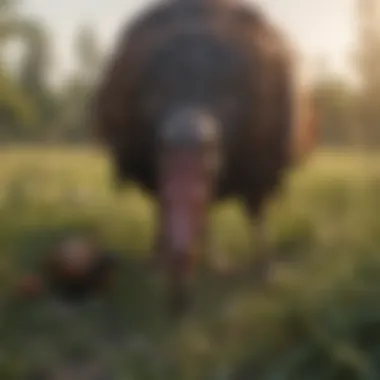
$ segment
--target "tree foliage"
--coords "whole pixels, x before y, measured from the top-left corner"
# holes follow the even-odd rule
[[[354,143],[355,130],[356,126],[353,120],[355,103],[355,91],[341,78],[330,74],[326,73],[315,80],[313,91],[314,102],[318,115],[320,134],[320,142],[326,145],[347,145]]]
[[[360,89],[357,100],[357,119],[360,123],[362,132],[361,135],[362,142],[368,147],[373,146],[378,147],[380,143],[380,68],[379,64],[380,58],[380,14],[378,1],[374,0],[357,0],[357,16],[358,24],[357,43],[353,63],[359,79],[360,85]]]
[[[0,135],[3,139],[17,135],[24,134],[28,135],[28,127],[36,125],[37,119],[37,110],[34,106],[32,96],[28,96],[13,77],[8,73],[4,58],[4,51],[7,44],[11,38],[15,38],[18,34],[20,26],[23,22],[22,18],[18,17],[16,4],[11,0],[1,0],[0,3]]]

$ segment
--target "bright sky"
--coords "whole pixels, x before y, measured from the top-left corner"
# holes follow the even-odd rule
[[[345,60],[350,51],[353,34],[353,18],[354,0],[258,0],[272,17],[288,32],[306,56],[315,57],[324,54],[337,70],[345,70]],[[77,25],[91,23],[96,27],[102,42],[108,47],[125,20],[132,16],[140,8],[148,4],[152,0],[23,0],[27,12],[36,16],[50,26],[53,36],[56,40],[56,47],[62,69],[69,69],[72,63],[71,59],[72,37]]]

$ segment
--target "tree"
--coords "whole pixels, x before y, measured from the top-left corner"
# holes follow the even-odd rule
[[[356,103],[356,92],[354,88],[350,86],[347,79],[332,72],[325,59],[319,58],[315,65],[314,80],[312,84],[313,88],[313,96],[319,127],[319,132],[320,144],[327,145],[337,146],[345,144],[352,144],[356,126],[353,119]]]
[[[25,132],[25,128],[36,124],[36,111],[31,100],[10,74],[5,62],[4,55],[4,51],[5,47],[10,40],[18,36],[19,28],[23,21],[21,17],[18,13],[18,9],[15,2],[11,0],[0,0],[0,136],[3,140],[9,137],[13,137]]]
[[[60,96],[60,107],[61,105],[60,115],[55,129],[52,136],[56,140],[83,141],[89,138],[88,133],[89,129],[86,125],[88,121],[87,117],[88,111],[88,102],[100,70],[102,59],[101,49],[94,29],[88,26],[79,29],[74,41],[74,50],[76,61],[76,66],[74,71],[66,81]]]
[[[362,129],[362,140],[367,147],[380,145],[380,68],[379,64],[380,60],[380,5],[377,0],[357,0],[357,16],[358,22],[357,45],[354,57],[354,64],[360,83],[360,93],[358,99],[358,110],[357,117]]]
[[[19,75],[19,83],[23,90],[33,102],[35,107],[38,112],[39,120],[39,127],[35,129],[33,134],[35,138],[41,137],[45,135],[51,126],[54,119],[56,110],[55,97],[48,81],[48,76],[50,72],[52,60],[51,54],[51,50],[47,33],[42,25],[30,20],[29,22],[25,22],[20,27],[19,33],[23,40],[25,52],[21,63],[21,67]]]
[[[355,105],[355,92],[347,83],[343,78],[330,74],[318,77],[314,83],[313,94],[314,99],[319,122],[320,134],[320,142],[325,145],[337,146],[342,145],[351,144],[353,139],[354,131],[356,126],[353,120]]]
[[[82,75],[82,79],[87,81],[89,85],[93,85],[99,72],[102,61],[102,54],[101,49],[95,30],[90,26],[87,25],[80,27],[75,38],[74,45],[74,50],[76,57],[78,74]]]

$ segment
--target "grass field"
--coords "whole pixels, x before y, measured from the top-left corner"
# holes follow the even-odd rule
[[[320,151],[288,177],[282,196],[270,205],[269,224],[272,239],[280,260],[270,287],[259,291],[241,283],[228,286],[219,279],[204,275],[200,276],[196,294],[198,303],[189,317],[179,325],[169,322],[161,308],[162,297],[159,280],[144,269],[143,260],[149,253],[154,225],[154,203],[131,184],[122,194],[113,191],[107,159],[100,153],[86,148],[3,148],[0,152],[0,277],[2,304],[0,331],[0,380],[26,379],[29,371],[40,366],[64,366],[65,361],[88,360],[104,361],[111,369],[115,379],[209,380],[214,379],[249,380],[380,379],[380,201],[380,155],[338,151]],[[20,273],[38,267],[38,261],[61,234],[92,228],[98,234],[105,246],[117,250],[123,260],[123,274],[118,288],[109,300],[89,303],[76,310],[62,310],[49,297],[34,303],[21,301],[12,297],[12,288]],[[237,201],[232,200],[215,207],[212,217],[211,237],[219,260],[224,259],[232,266],[243,264],[249,252],[249,227]]]

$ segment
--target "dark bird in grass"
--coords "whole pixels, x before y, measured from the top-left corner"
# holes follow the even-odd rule
[[[309,151],[315,142],[315,131],[310,106],[297,79],[296,55],[292,46],[283,33],[256,7],[238,0],[169,0],[156,3],[141,14],[124,30],[95,93],[93,108],[95,130],[109,152],[119,181],[133,180],[158,199],[160,211],[155,250],[160,262],[167,268],[178,307],[183,303],[186,280],[191,273],[195,257],[204,244],[207,211],[212,202],[234,196],[240,197],[244,202],[253,224],[252,231],[256,235],[257,251],[252,262],[253,276],[265,277],[271,264],[270,250],[265,239],[265,204],[279,187],[286,171],[300,155]]]
[[[83,301],[93,297],[98,297],[103,295],[110,290],[116,275],[117,265],[117,260],[115,256],[105,252],[101,252],[93,242],[87,238],[77,237],[73,237],[62,242],[51,252],[46,256],[43,262],[42,268],[33,274],[25,275],[21,280],[19,287],[19,293],[27,298],[35,298],[43,294],[47,291],[63,301],[71,303]]]

